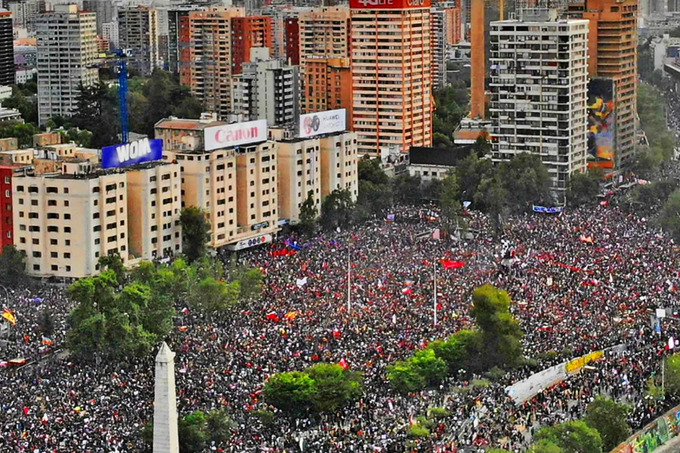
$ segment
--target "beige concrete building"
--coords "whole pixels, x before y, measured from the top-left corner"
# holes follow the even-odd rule
[[[126,172],[128,187],[129,252],[130,259],[139,258],[150,260],[180,253],[182,244],[180,219],[181,207],[181,182],[180,165],[157,161],[133,166]]]
[[[29,165],[32,163],[34,155],[34,149],[24,149],[22,150],[18,150],[0,151],[0,165],[17,165],[22,166]]]
[[[128,65],[139,72],[144,77],[150,76],[154,69],[161,67],[161,63],[159,51],[159,31],[158,10],[144,6],[124,7],[118,9],[118,21],[119,43],[120,49],[132,49],[132,54],[128,61]]]
[[[350,191],[353,200],[356,200],[358,196],[358,169],[357,138],[356,133],[350,132],[340,132],[329,135],[320,138],[321,162],[321,197],[324,198],[336,189],[346,189]]]
[[[269,132],[271,137],[278,142],[278,158],[279,164],[278,179],[280,219],[288,219],[293,225],[299,221],[301,204],[307,199],[310,190],[318,212],[320,212],[321,194],[321,147],[319,138],[284,138],[289,134],[283,129],[273,129]]]
[[[92,172],[91,163],[74,160],[63,164],[63,172],[34,176],[27,170],[24,175],[17,175],[12,180],[13,194],[13,215],[15,246],[27,254],[27,273],[39,277],[51,276],[73,278],[78,278],[94,274],[99,271],[98,261],[100,257],[112,253],[120,253],[123,262],[127,262],[128,251],[127,220],[127,186],[125,173],[110,173]]]
[[[277,193],[277,144],[266,139],[266,129],[254,141],[236,145],[224,140],[222,147],[206,151],[206,135],[213,136],[220,131],[232,131],[221,135],[238,134],[239,130],[250,129],[248,122],[232,125],[216,120],[190,120],[170,118],[156,124],[156,138],[164,139],[164,155],[167,160],[179,163],[182,176],[181,187],[182,207],[196,206],[207,211],[211,227],[210,246],[216,248],[228,246],[274,234],[277,230],[278,214]]]

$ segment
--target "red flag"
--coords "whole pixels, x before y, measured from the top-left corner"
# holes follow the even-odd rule
[[[465,266],[465,262],[463,261],[457,261],[453,260],[441,259],[440,262],[444,267],[446,269],[456,269],[461,268]]]
[[[279,322],[280,320],[279,316],[274,312],[272,312],[266,315],[267,320],[268,319],[275,322]]]
[[[342,358],[339,363],[340,366],[345,370],[349,369],[350,367],[349,363],[347,362],[345,358]]]
[[[413,291],[411,287],[407,287],[402,290],[403,295],[404,294],[412,294],[413,292]]]

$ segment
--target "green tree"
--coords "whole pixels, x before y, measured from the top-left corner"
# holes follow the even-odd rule
[[[454,231],[458,226],[462,205],[459,196],[460,191],[456,175],[450,171],[442,181],[441,198],[440,202],[441,212],[441,219],[446,230],[450,233]]]
[[[546,439],[542,439],[532,445],[529,449],[529,453],[564,453],[564,450],[556,444]]]
[[[663,230],[670,234],[676,242],[680,240],[680,189],[673,192],[668,198],[663,207],[659,216],[659,223]]]
[[[394,390],[402,394],[406,394],[421,390],[426,387],[426,381],[424,377],[414,365],[409,361],[399,361],[387,367],[387,376],[390,383]]]
[[[30,93],[30,91],[24,90],[15,84],[12,88],[12,95],[8,98],[2,101],[2,105],[7,108],[12,108],[16,109],[20,112],[21,116],[25,122],[35,125],[38,123],[38,112],[35,93]]]
[[[286,372],[274,374],[265,384],[263,393],[266,401],[270,404],[286,412],[294,414],[300,414],[312,407],[315,396],[317,392],[316,383],[307,373],[296,371],[294,372]]]
[[[72,126],[92,132],[91,146],[98,148],[119,143],[120,121],[118,114],[116,89],[107,87],[102,81],[89,86],[79,85],[74,116],[71,119]]]
[[[437,356],[432,349],[427,348],[417,351],[409,360],[411,365],[424,379],[426,385],[431,386],[439,383],[447,376],[449,368],[447,362]]]
[[[195,411],[183,417],[178,420],[178,432],[180,453],[201,453],[207,445],[208,436],[207,433],[207,424],[206,415],[200,411]]]
[[[105,269],[97,276],[81,279],[71,285],[68,291],[69,298],[77,304],[68,317],[70,329],[67,334],[67,344],[71,353],[82,359],[95,358],[98,362],[103,358],[126,359],[130,356],[148,356],[158,339],[168,334],[170,329],[174,303],[171,297],[158,298],[154,288],[145,283],[134,281],[122,287],[122,281],[113,269]]]
[[[26,255],[24,251],[18,250],[14,245],[7,245],[4,248],[0,257],[0,284],[10,287],[16,287],[26,279]]]
[[[379,158],[371,158],[367,155],[358,160],[358,179],[361,181],[368,181],[377,184],[388,184],[389,178],[381,167]]]
[[[600,395],[587,407],[587,414],[584,420],[587,425],[597,430],[601,436],[604,451],[611,451],[620,443],[626,439],[630,434],[631,430],[627,422],[627,417],[630,410],[628,406],[616,402],[609,398]]]
[[[301,204],[300,210],[299,227],[303,234],[308,235],[312,234],[315,228],[318,211],[314,200],[313,191],[309,189],[306,200]]]
[[[206,424],[206,437],[210,440],[215,442],[217,446],[225,444],[231,437],[235,424],[223,410],[214,410],[209,412],[205,418]]]
[[[680,354],[674,354],[664,360],[665,372],[665,390],[666,396],[677,397],[680,393]]]
[[[489,142],[487,133],[481,133],[477,138],[474,145],[474,148],[477,154],[481,158],[490,155],[491,151],[491,145]]]
[[[493,230],[496,235],[500,234],[502,227],[501,216],[506,210],[506,200],[509,193],[499,179],[495,177],[487,177],[481,180],[477,191],[475,194],[474,201],[476,206],[488,213]]]
[[[440,148],[449,149],[454,147],[453,140],[449,136],[444,134],[440,132],[435,132],[433,135],[433,147]]]
[[[462,201],[474,201],[479,187],[482,180],[488,177],[492,172],[492,163],[490,159],[480,159],[476,152],[471,152],[468,156],[459,162],[455,169],[455,172],[459,186],[460,193],[459,198]]]
[[[305,372],[315,381],[315,390],[312,401],[316,411],[323,412],[333,412],[339,409],[351,401],[357,400],[363,394],[362,377],[361,373],[344,368],[337,364],[320,363],[308,368]]]
[[[504,186],[507,196],[504,203],[516,212],[520,212],[530,210],[532,204],[552,204],[552,197],[550,192],[551,182],[548,171],[538,155],[526,153],[521,153],[514,156],[510,161],[501,163],[497,171],[497,176]]]
[[[34,124],[28,123],[23,123],[15,121],[4,121],[0,123],[0,138],[4,138],[13,137],[17,138],[19,147],[24,148],[32,146],[33,142],[33,136],[41,131]]]
[[[421,178],[418,176],[411,176],[406,173],[404,173],[397,176],[392,180],[393,194],[395,200],[404,203],[414,203],[418,201],[422,198],[421,187]]]
[[[191,306],[200,310],[207,314],[211,315],[226,311],[237,303],[239,299],[240,289],[240,283],[237,281],[228,284],[223,281],[219,281],[212,277],[206,277],[192,289],[188,300]]]
[[[522,356],[520,340],[523,334],[518,322],[510,312],[511,299],[507,292],[496,288],[490,285],[485,285],[474,290],[473,295],[473,306],[470,313],[474,318],[482,333],[481,343],[483,347],[482,355],[478,358],[485,369],[489,369],[495,366],[501,367],[508,366],[514,366],[520,363]]]
[[[543,428],[537,433],[536,437],[538,441],[545,440],[559,447],[565,453],[601,453],[603,444],[601,437],[597,430],[588,426],[584,421],[571,421],[551,427],[547,427]]]
[[[569,205],[574,207],[586,204],[595,201],[599,191],[599,182],[598,177],[589,172],[584,173],[576,173],[572,174],[569,180],[567,195],[567,202]]]
[[[211,227],[209,222],[206,217],[205,213],[198,207],[192,206],[182,209],[180,216],[180,222],[182,229],[183,252],[189,262],[192,263],[204,255],[206,251],[206,244],[210,239],[210,233]]]
[[[349,225],[351,220],[354,207],[354,203],[352,200],[351,193],[346,189],[336,189],[323,200],[321,207],[321,212],[320,223],[324,229],[331,230],[340,227],[345,227]]]

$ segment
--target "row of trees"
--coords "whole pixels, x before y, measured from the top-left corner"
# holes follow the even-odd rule
[[[260,293],[263,277],[259,269],[248,269],[233,265],[226,273],[219,264],[206,259],[189,264],[179,259],[168,265],[143,262],[137,267],[131,270],[126,269],[117,255],[111,255],[100,259],[102,271],[99,275],[78,280],[68,290],[69,297],[77,304],[70,314],[67,344],[70,351],[80,359],[103,358],[122,359],[128,356],[144,356],[149,354],[154,346],[170,332],[176,306],[181,303],[191,309],[201,311],[208,317],[218,316],[242,300],[254,297]]]
[[[638,87],[637,108],[641,125],[649,142],[649,146],[641,146],[638,150],[638,160],[635,170],[642,177],[649,178],[658,171],[662,164],[672,158],[676,142],[674,134],[668,129],[664,110],[661,106],[665,105],[661,92],[652,85],[645,83],[640,83]]]
[[[473,292],[473,305],[470,313],[479,328],[475,330],[461,330],[446,340],[434,341],[405,361],[400,361],[388,367],[388,379],[395,390],[401,393],[408,393],[421,390],[426,387],[438,384],[448,376],[455,376],[458,372],[477,373],[497,368],[512,368],[523,362],[520,340],[523,335],[518,322],[510,312],[511,299],[507,293],[490,285],[484,285]]]
[[[284,372],[275,374],[269,378],[265,384],[263,393],[266,401],[287,414],[294,416],[309,412],[318,413],[335,411],[352,401],[356,401],[363,393],[362,373],[351,370],[338,364],[319,363],[308,368],[304,371]]]

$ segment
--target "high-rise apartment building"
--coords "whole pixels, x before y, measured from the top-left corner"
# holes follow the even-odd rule
[[[346,112],[348,125],[352,126],[352,113],[353,103],[351,63],[350,58],[316,58],[306,60],[305,69],[307,74],[305,90],[308,96],[305,102],[308,112],[317,112],[344,108]]]
[[[393,0],[388,6],[383,2],[366,2],[359,0],[351,0],[351,31],[353,90],[353,130],[358,136],[358,149],[360,154],[377,153],[383,148],[401,148],[401,152],[407,152],[410,146],[432,146],[432,96],[430,28],[430,1]]]
[[[39,121],[41,125],[54,116],[70,117],[76,105],[79,85],[90,86],[98,81],[97,59],[96,19],[94,13],[78,11],[77,5],[55,5],[55,11],[40,15],[36,20],[38,87],[38,105]]]
[[[615,107],[615,122],[613,161],[612,167],[617,171],[629,165],[634,160],[636,141],[637,90],[637,30],[638,0],[587,0],[583,3],[569,5],[569,17],[586,19],[590,20],[589,55],[589,73],[591,77],[610,78],[616,83],[613,102]],[[593,166],[604,166],[594,161]]]
[[[231,100],[232,48],[232,18],[245,16],[245,10],[241,8],[213,8],[209,10],[193,11],[188,14],[188,27],[180,42],[180,84],[189,86],[192,92],[204,105],[206,111],[216,113],[219,118],[225,118],[230,114]]]
[[[328,106],[327,100],[328,74],[327,61],[331,58],[350,58],[350,10],[345,7],[320,7],[310,11],[302,12],[298,15],[299,37],[299,59],[302,77],[302,87],[301,112],[306,113],[329,110],[333,108]],[[351,85],[344,89],[351,91]],[[314,67],[307,68],[310,62]],[[324,62],[319,64],[317,60],[321,60]]]
[[[463,41],[464,35],[464,25],[462,19],[463,14],[462,9],[454,3],[452,4],[440,4],[440,7],[444,9],[446,17],[446,44],[455,45]]]
[[[535,10],[521,19],[491,22],[490,41],[490,80],[489,89],[491,96],[490,115],[493,126],[492,161],[497,162],[506,161],[521,153],[530,153],[540,156],[551,177],[553,192],[560,198],[564,196],[570,175],[575,172],[584,172],[586,168],[588,33],[588,22],[584,20],[559,20],[547,10]]]
[[[432,8],[431,13],[430,41],[432,61],[431,66],[432,89],[439,89],[443,87],[446,81],[446,50],[448,30],[448,23],[446,10],[438,8]]]
[[[297,17],[290,17],[285,19],[283,30],[283,44],[285,57],[292,65],[300,65],[300,46],[299,25],[299,21]]]
[[[9,86],[15,84],[14,46],[13,48],[13,28],[12,13],[0,11],[0,85]]]
[[[115,20],[115,6],[113,1],[109,0],[83,0],[83,10],[96,13],[97,29],[97,34],[103,34],[103,24],[110,23]]]
[[[269,58],[269,49],[265,47],[253,48],[251,53],[252,61],[242,65],[242,73],[233,77],[232,112],[236,115],[241,115],[242,119],[247,121],[266,119],[269,126],[275,127],[292,125],[297,122],[299,114],[299,67],[287,64],[281,60],[274,60]]]
[[[167,66],[169,71],[177,74],[179,73],[180,51],[180,43],[183,33],[188,41],[188,17],[190,12],[197,9],[193,6],[171,8],[167,11],[168,19],[168,53]]]
[[[263,16],[249,16],[245,17],[236,17],[232,19],[232,29],[231,33],[232,51],[232,74],[241,74],[243,63],[251,61],[251,49],[265,47],[272,50],[273,46],[273,36],[272,21],[271,17]]]
[[[118,9],[118,22],[119,46],[124,49],[131,49],[132,55],[128,59],[128,65],[145,77],[150,76],[153,70],[160,67],[159,45],[158,10],[143,6],[137,7],[126,7]]]

